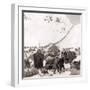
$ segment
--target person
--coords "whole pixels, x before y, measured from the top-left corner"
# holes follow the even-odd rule
[[[34,59],[34,67],[38,69],[42,69],[43,67],[44,54],[42,54],[40,49],[38,49],[36,53],[33,55]]]

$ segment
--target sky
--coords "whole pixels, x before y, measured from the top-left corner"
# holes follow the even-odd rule
[[[75,26],[76,25],[80,24],[80,15],[71,15],[67,14],[69,15],[65,14],[50,14],[42,13],[44,14],[38,13],[24,13],[24,46],[37,46],[37,47],[46,45],[50,43],[54,43],[59,40],[63,38],[68,32],[73,25]]]
[[[67,16],[71,22],[71,23],[75,25],[80,24],[80,15],[67,15]]]

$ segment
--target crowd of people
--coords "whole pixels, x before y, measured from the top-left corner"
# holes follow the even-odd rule
[[[53,75],[58,73],[60,74],[64,72],[69,70],[70,72],[71,70],[71,75],[79,75],[80,73],[80,57],[79,59],[80,55],[80,49],[74,49],[74,51],[71,51],[69,48],[68,50],[64,49],[62,51],[54,49],[58,52],[51,51],[47,50],[50,52],[46,52],[41,49],[37,49],[37,51],[32,53],[30,52],[32,51],[28,51],[31,53],[24,59],[24,77],[28,77],[32,76],[37,75],[37,74],[41,76],[45,75],[49,75],[53,76]],[[51,71],[52,73],[49,72]]]

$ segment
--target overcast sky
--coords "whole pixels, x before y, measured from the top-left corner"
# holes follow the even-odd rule
[[[80,15],[67,15],[67,16],[71,22],[71,23],[75,25],[80,24]]]

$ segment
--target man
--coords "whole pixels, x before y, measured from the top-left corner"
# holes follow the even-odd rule
[[[58,59],[56,66],[57,64],[58,72],[61,73],[63,68],[63,71],[65,69],[64,64],[64,58],[59,58],[59,61]]]
[[[34,56],[34,64],[35,68],[40,69],[44,68],[43,67],[44,54],[42,54],[40,49],[38,49],[36,53],[32,56]]]

